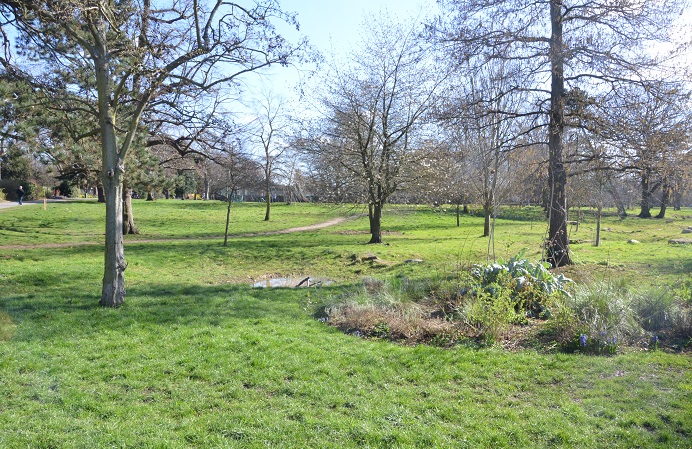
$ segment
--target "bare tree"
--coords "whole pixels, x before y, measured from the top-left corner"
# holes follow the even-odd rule
[[[518,64],[504,60],[495,60],[478,67],[468,62],[465,70],[461,70],[456,94],[441,106],[442,125],[455,136],[465,169],[462,175],[466,177],[469,189],[480,202],[485,215],[483,236],[491,236],[491,218],[495,216],[496,207],[506,199],[511,190],[512,173],[511,154],[523,145],[523,121],[518,117],[527,96],[522,92],[510,88],[519,81],[514,77]]]
[[[626,93],[611,100],[612,105],[602,119],[604,130],[600,134],[602,139],[614,148],[618,149],[617,156],[620,160],[621,170],[637,173],[640,181],[641,197],[639,218],[650,218],[655,191],[661,191],[661,209],[656,218],[663,218],[674,187],[686,169],[683,162],[690,145],[690,127],[692,123],[692,112],[690,112],[690,92],[679,83],[659,82],[647,84],[645,87],[635,86]]]
[[[223,189],[227,202],[227,211],[223,246],[227,246],[228,239],[232,205],[235,196],[239,189],[245,185],[253,182],[258,170],[257,164],[248,156],[239,152],[239,146],[229,141],[229,145],[224,155],[217,159],[217,166],[223,170],[225,176],[222,180]]]
[[[381,26],[387,16],[380,15],[376,21],[366,24],[367,39],[360,50],[352,54],[348,66],[335,68],[333,77],[328,81],[328,95],[323,102],[328,115],[325,127],[326,136],[321,138],[318,148],[329,153],[332,161],[358,179],[366,196],[369,212],[371,243],[381,243],[381,220],[383,207],[393,193],[401,188],[405,167],[420,161],[421,152],[415,151],[422,141],[426,115],[434,100],[434,94],[439,88],[445,73],[433,70],[431,52],[417,39],[418,31],[414,26],[409,28],[395,24]]]
[[[262,99],[256,104],[258,113],[254,123],[249,125],[249,140],[251,145],[256,143],[261,145],[260,164],[264,173],[264,187],[266,207],[264,221],[270,221],[272,197],[272,184],[281,164],[289,149],[287,142],[288,128],[287,102],[279,96],[266,91]]]

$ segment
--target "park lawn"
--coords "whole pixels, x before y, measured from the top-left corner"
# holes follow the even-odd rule
[[[58,243],[104,243],[104,230],[105,204],[94,201],[73,200],[62,202],[48,203],[45,210],[42,204],[29,204],[21,208],[14,208],[0,212],[0,245],[24,245]],[[152,202],[133,200],[135,223],[142,234],[126,236],[127,241],[150,239],[223,238],[226,223],[227,203],[216,201],[203,201],[159,200]],[[272,220],[264,222],[265,205],[258,203],[233,203],[229,235],[274,231],[294,227],[316,224],[338,217],[346,217],[360,212],[351,207],[305,204],[295,207],[280,203],[272,205]]]
[[[135,202],[135,213],[145,234],[126,243],[128,293],[125,307],[115,310],[98,308],[103,254],[98,245],[45,248],[0,249],[0,398],[0,447],[65,448],[100,447],[138,448],[367,447],[557,447],[688,448],[692,440],[692,361],[688,354],[631,349],[610,358],[528,350],[410,347],[348,335],[313,319],[314,305],[365,277],[405,277],[448,276],[458,268],[485,261],[488,241],[480,237],[482,219],[466,215],[457,229],[452,210],[402,206],[389,209],[383,223],[385,245],[367,246],[367,219],[353,220],[334,227],[295,234],[233,237],[225,248],[210,237],[205,218],[225,211],[222,203],[160,201],[155,203]],[[609,237],[601,248],[578,244],[576,273],[583,277],[644,275],[664,284],[689,276],[690,247],[667,246],[667,237],[677,237],[684,222],[608,218]],[[535,211],[522,211],[498,221],[496,247],[499,256],[508,257],[522,248],[538,258],[545,225]],[[253,281],[269,276],[304,275],[331,277],[333,286],[299,290],[252,288]],[[347,213],[330,207],[295,204],[275,211],[290,210],[295,218],[273,226],[287,228]],[[97,206],[64,204],[80,217],[81,242],[101,226]],[[240,205],[235,235],[259,231],[263,215],[257,205]],[[30,208],[0,211],[0,228],[11,220],[33,223]],[[25,243],[24,236],[2,235],[0,246]],[[358,254],[374,251],[381,262],[361,262]],[[628,230],[638,230],[640,245],[627,244]],[[174,208],[183,206],[179,213],[195,215],[195,220],[178,219]],[[69,222],[69,213],[59,212],[63,227]],[[46,232],[46,239],[57,244],[59,235]],[[158,219],[157,208],[168,220],[148,227]],[[587,216],[578,233],[589,234]],[[408,258],[422,258],[422,263],[405,263]]]

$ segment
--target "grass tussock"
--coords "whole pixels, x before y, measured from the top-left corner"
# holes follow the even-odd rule
[[[382,338],[409,343],[416,343],[434,340],[441,335],[458,335],[458,327],[439,315],[439,309],[428,301],[424,301],[423,291],[418,283],[400,280],[396,282],[367,278],[356,289],[348,291],[326,305],[322,306],[317,315],[342,331],[365,337]]]

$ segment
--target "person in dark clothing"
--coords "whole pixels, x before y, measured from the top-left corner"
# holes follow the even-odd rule
[[[18,201],[19,205],[22,205],[23,203],[23,197],[25,193],[23,188],[24,187],[20,185],[16,192],[16,193],[18,197]]]

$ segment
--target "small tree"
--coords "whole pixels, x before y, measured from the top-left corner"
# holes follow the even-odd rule
[[[334,74],[328,82],[328,95],[323,99],[327,115],[324,132],[328,136],[320,138],[317,148],[322,152],[332,153],[330,159],[361,182],[368,206],[371,238],[369,243],[381,243],[381,220],[383,207],[393,193],[400,189],[406,172],[405,167],[415,164],[424,153],[416,151],[423,138],[424,124],[445,73],[434,70],[431,52],[417,38],[419,30],[396,24],[381,26],[386,15],[380,15],[377,22],[366,23],[368,36],[360,51],[354,53],[347,68],[334,68]]]
[[[264,175],[264,189],[266,206],[264,221],[270,221],[272,197],[272,183],[288,150],[286,142],[288,123],[288,118],[286,114],[286,101],[280,97],[267,92],[257,106],[258,112],[255,122],[251,124],[249,133],[251,141],[261,144],[260,155],[260,162]]]

